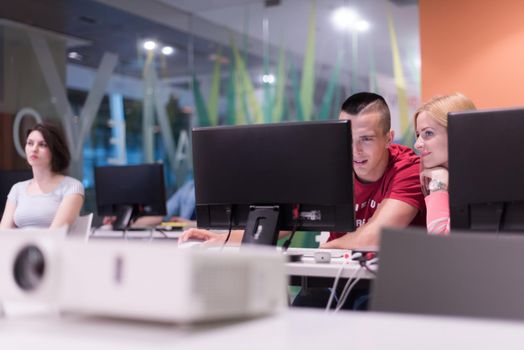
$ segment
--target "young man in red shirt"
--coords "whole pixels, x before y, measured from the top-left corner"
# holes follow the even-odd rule
[[[351,120],[353,151],[354,187],[356,231],[351,233],[331,233],[329,239],[321,248],[357,248],[378,245],[380,232],[383,227],[405,227],[411,224],[424,226],[425,222],[425,206],[419,178],[419,159],[410,148],[392,143],[395,134],[391,129],[390,112],[385,100],[379,95],[365,92],[350,96],[342,105],[339,119]],[[324,288],[310,288],[301,290],[293,302],[294,307],[316,307],[325,308],[331,292]],[[369,281],[362,281],[355,287],[342,309],[366,309],[369,295]]]
[[[380,231],[384,227],[405,227],[411,224],[425,226],[425,206],[419,178],[419,158],[410,148],[392,143],[395,134],[391,129],[390,112],[386,102],[381,96],[373,93],[362,92],[352,95],[343,103],[339,118],[351,120],[352,125],[354,182],[356,231],[349,233],[332,232],[328,241],[320,248],[330,248],[351,249],[378,245]],[[183,234],[178,242],[184,242],[190,238],[207,240],[211,244],[223,242],[226,235],[200,229],[190,229]],[[238,242],[242,240],[243,230],[232,231],[230,242]]]
[[[401,228],[413,224],[423,226],[425,222],[425,210],[424,197],[421,191],[419,175],[419,158],[410,148],[397,144],[393,144],[394,132],[391,128],[390,111],[384,99],[378,94],[363,92],[350,96],[342,105],[339,119],[351,120],[351,124],[353,143],[353,160],[356,231],[350,234],[332,232],[328,241],[320,248],[355,248],[378,245],[380,231],[384,227],[394,227]]]

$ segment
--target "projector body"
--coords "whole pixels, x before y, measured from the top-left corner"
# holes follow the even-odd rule
[[[57,300],[60,282],[60,258],[59,249],[66,236],[66,229],[60,230],[20,230],[11,229],[7,230],[0,230],[0,301],[10,301],[38,303],[51,303]]]
[[[62,312],[166,322],[183,323],[258,316],[278,312],[287,306],[286,290],[287,286],[283,257],[274,250],[262,249],[247,249],[218,251],[199,249],[179,249],[176,243],[156,242],[149,243],[118,240],[92,240],[87,243],[80,241],[51,238],[28,233],[16,237],[11,234],[5,235],[0,230],[0,301],[16,300],[46,302]],[[35,267],[30,253],[23,256],[27,268],[18,274],[26,274],[32,287],[29,291],[14,274],[17,256],[29,247],[40,250],[44,268]]]

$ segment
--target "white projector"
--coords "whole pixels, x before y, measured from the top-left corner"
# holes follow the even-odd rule
[[[16,301],[40,303],[51,303],[57,300],[60,274],[59,249],[66,236],[66,228],[55,230],[0,230],[0,301]]]
[[[58,241],[35,236],[33,240],[5,236],[0,231],[0,254],[1,284],[10,286],[9,293],[0,288],[0,300],[22,299],[27,300],[42,295],[62,312],[179,323],[249,317],[273,313],[283,309],[287,304],[286,290],[287,286],[283,257],[275,251],[264,249],[245,249],[221,252],[198,249],[178,249],[176,243],[155,242],[150,243],[109,240],[82,242],[62,240]],[[19,273],[31,280],[30,288],[24,288],[13,273],[16,257],[28,247],[32,247],[33,254],[42,257],[34,261],[27,254],[22,256],[26,266]],[[31,266],[36,262],[38,266]]]

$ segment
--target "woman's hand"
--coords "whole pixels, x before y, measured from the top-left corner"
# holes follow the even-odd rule
[[[444,184],[446,189],[447,189],[449,181],[449,173],[447,168],[441,167],[435,167],[433,168],[429,168],[421,170],[420,179],[423,191],[425,196],[429,194],[429,184],[431,180],[436,180]]]

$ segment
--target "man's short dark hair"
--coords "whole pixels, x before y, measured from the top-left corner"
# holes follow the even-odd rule
[[[382,126],[385,133],[391,130],[391,117],[389,108],[384,98],[378,94],[367,92],[361,92],[352,95],[346,99],[342,105],[341,110],[342,111],[350,115],[357,116],[366,113],[379,113],[382,121]]]
[[[33,128],[29,129],[26,134],[26,139],[32,131],[39,131],[42,135],[51,153],[51,171],[55,173],[64,173],[69,165],[71,157],[65,138],[60,128],[53,124],[48,122],[45,122],[40,124],[36,124]]]

